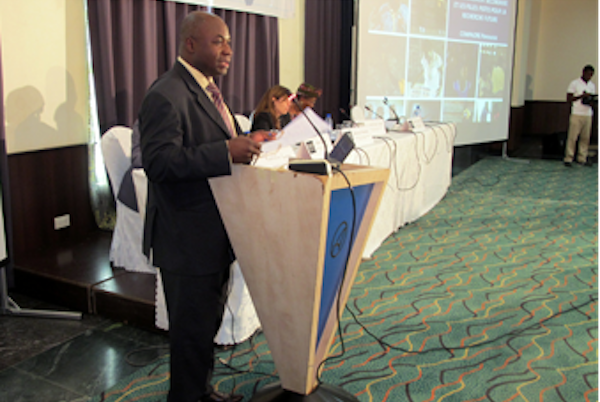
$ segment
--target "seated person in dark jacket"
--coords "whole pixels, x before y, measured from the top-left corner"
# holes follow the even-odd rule
[[[290,98],[291,93],[289,89],[279,85],[275,85],[265,92],[255,109],[251,131],[262,130],[281,130],[290,120],[288,113],[290,106]]]

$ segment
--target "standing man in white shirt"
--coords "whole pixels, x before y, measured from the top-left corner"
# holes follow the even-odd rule
[[[593,112],[592,104],[595,100],[596,89],[594,83],[590,81],[595,72],[594,67],[590,65],[586,65],[583,70],[581,77],[572,81],[568,86],[567,95],[567,100],[571,105],[571,111],[567,141],[565,149],[564,165],[570,168],[575,157],[575,146],[579,137],[579,142],[578,151],[576,159],[577,163],[587,166],[592,166],[591,160],[588,160],[588,146],[589,146]]]

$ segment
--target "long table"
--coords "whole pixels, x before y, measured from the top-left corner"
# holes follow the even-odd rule
[[[450,184],[453,147],[456,130],[454,125],[442,124],[429,127],[423,133],[392,132],[375,138],[373,143],[353,150],[345,162],[356,164],[385,167],[390,169],[390,177],[385,191],[363,254],[363,258],[369,258],[387,237],[406,224],[414,221],[432,209],[444,196]],[[244,340],[260,326],[238,265],[233,271],[233,289],[228,298],[228,307],[225,311],[224,323],[216,339],[216,343],[229,344]],[[157,277],[156,301],[156,324],[158,328],[169,329],[160,273]],[[134,169],[133,175],[140,213],[144,216],[147,194],[147,179],[142,169]],[[141,249],[141,244],[136,246]]]
[[[454,138],[456,134],[456,127],[452,124],[435,124],[427,127],[425,131],[419,133],[405,132],[390,132],[386,135],[375,137],[372,144],[353,150],[344,163],[386,167],[390,169],[390,177],[363,254],[363,258],[369,258],[385,239],[406,224],[414,221],[428,212],[444,197],[451,182],[451,178]]]

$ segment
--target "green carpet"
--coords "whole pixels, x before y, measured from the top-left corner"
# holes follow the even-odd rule
[[[362,401],[598,401],[598,390],[597,233],[598,188],[596,168],[582,167],[565,168],[560,162],[539,160],[526,164],[491,158],[480,161],[455,177],[446,197],[429,213],[395,233],[374,253],[374,259],[361,265],[345,312],[341,319],[342,339],[336,336],[322,375],[323,382],[340,386]],[[278,379],[263,333],[231,350],[219,352],[214,384],[220,390],[244,394],[247,400],[258,389]],[[160,362],[147,366],[91,401],[165,401],[168,383],[168,356]]]

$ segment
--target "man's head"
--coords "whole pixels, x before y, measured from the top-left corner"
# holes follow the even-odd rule
[[[296,93],[298,101],[302,108],[309,107],[314,108],[317,100],[320,97],[322,90],[313,86],[313,85],[306,83],[302,83],[298,88]]]
[[[231,47],[231,39],[228,27],[220,17],[209,13],[199,11],[195,11],[187,15],[183,20],[180,31],[179,46],[179,54],[184,60],[208,77],[213,77],[227,74],[233,51]]]
[[[587,82],[593,77],[595,71],[593,66],[591,65],[586,65],[583,70],[582,75],[582,79]]]

